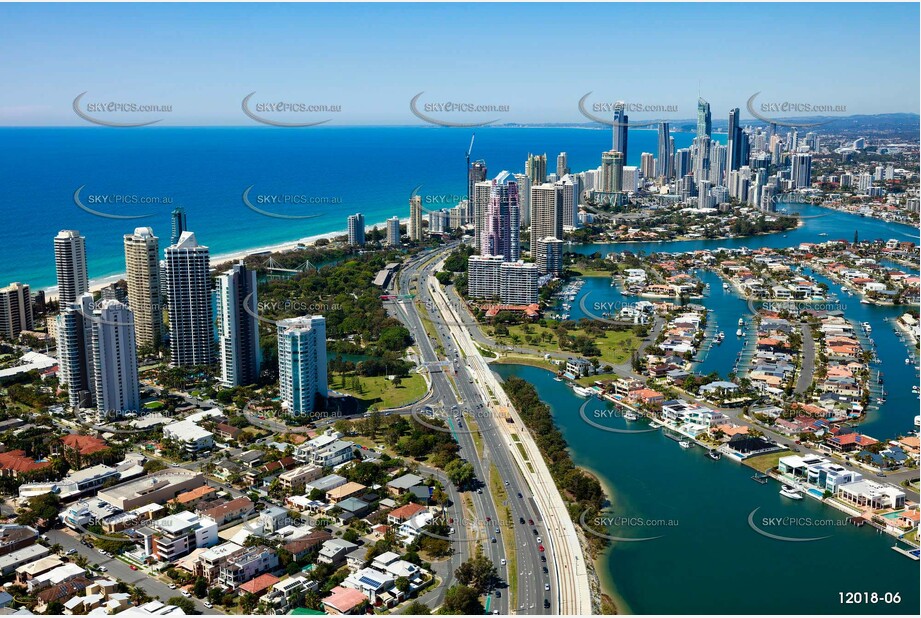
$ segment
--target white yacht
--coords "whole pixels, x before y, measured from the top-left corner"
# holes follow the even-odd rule
[[[624,419],[630,421],[635,421],[639,419],[638,415],[633,412],[628,411],[623,415]]]
[[[780,489],[779,494],[790,499],[797,500],[802,500],[803,496],[798,489],[792,486],[788,485],[783,485],[781,491]]]
[[[686,440],[683,440],[679,441],[679,446],[684,449],[688,449],[692,447],[692,443]]]
[[[743,335],[743,332],[741,328],[739,328],[738,330],[737,328],[736,334],[739,338],[740,337]]]
[[[573,385],[573,390],[576,395],[582,397],[588,397],[594,394],[594,392],[592,389],[583,387],[577,385]]]

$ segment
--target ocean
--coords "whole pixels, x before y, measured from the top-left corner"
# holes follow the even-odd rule
[[[566,152],[573,172],[599,167],[602,152],[611,148],[612,138],[610,129],[544,128],[324,127],[293,129],[269,127],[237,128],[133,128],[76,127],[70,128],[0,128],[0,164],[4,177],[0,208],[5,223],[0,230],[0,284],[18,280],[38,289],[56,285],[52,239],[60,229],[78,229],[86,238],[90,278],[98,279],[124,272],[122,236],[139,226],[151,226],[160,239],[161,249],[169,244],[170,212],[176,205],[186,209],[189,228],[216,256],[344,230],[348,214],[362,211],[369,226],[393,216],[407,217],[410,194],[418,186],[419,195],[447,197],[449,207],[466,194],[465,155],[475,132],[472,158],[486,160],[490,178],[502,170],[522,173],[528,153],[548,154],[548,173],[555,171],[558,152]],[[656,152],[657,132],[651,129],[631,129],[628,165],[639,165],[641,152]],[[283,219],[259,214],[245,205],[242,194],[250,186],[249,201],[256,208],[279,215],[316,216],[309,219]],[[677,148],[689,146],[694,134],[673,132]],[[90,210],[132,219],[115,219],[89,214],[74,202],[79,188],[79,201]]]

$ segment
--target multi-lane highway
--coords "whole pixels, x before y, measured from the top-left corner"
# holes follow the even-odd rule
[[[474,465],[478,479],[484,484],[483,493],[468,492],[476,511],[477,523],[456,530],[457,546],[474,534],[484,538],[483,547],[506,581],[516,580],[513,600],[506,589],[499,598],[491,598],[490,610],[515,613],[589,613],[590,605],[570,601],[577,592],[569,582],[569,557],[560,569],[560,547],[558,513],[539,506],[538,501],[548,502],[545,494],[536,501],[528,481],[542,493],[556,492],[555,487],[547,487],[546,478],[541,483],[532,472],[522,472],[528,465],[516,459],[510,433],[524,431],[520,424],[508,423],[495,404],[494,398],[504,395],[486,387],[485,379],[473,367],[481,364],[480,371],[489,371],[474,347],[477,359],[471,356],[471,342],[463,343],[457,316],[448,311],[433,274],[449,249],[416,257],[404,264],[397,283],[399,292],[416,294],[416,299],[393,303],[392,310],[409,328],[417,343],[424,363],[447,359],[455,362],[455,371],[430,370],[433,394],[428,403],[442,405],[464,457]],[[505,500],[495,505],[489,486],[492,466],[504,485]],[[482,441],[482,454],[477,452],[469,424],[471,419],[476,421]],[[423,326],[420,311],[435,325],[435,339],[431,339]],[[504,539],[514,547],[514,554],[505,555]],[[438,345],[445,355],[439,358],[434,351]],[[499,522],[499,533],[495,532],[494,522]],[[568,555],[571,551],[564,546],[563,553]],[[485,517],[491,518],[488,525],[483,522]],[[565,541],[577,543],[574,537]],[[509,564],[501,564],[504,557]]]

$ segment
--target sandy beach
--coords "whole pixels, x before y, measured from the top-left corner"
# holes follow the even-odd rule
[[[250,255],[268,252],[272,253],[288,251],[296,249],[300,246],[307,246],[315,244],[319,240],[325,239],[330,240],[338,236],[347,235],[347,229],[306,237],[298,240],[285,242],[267,246],[241,250],[229,253],[213,255],[209,258],[212,268],[225,263],[237,261]],[[126,274],[122,272],[104,277],[89,280],[90,292],[98,292],[103,288],[125,278]],[[44,289],[46,300],[57,300],[57,286],[52,286]],[[385,227],[386,221],[376,223],[366,224],[366,230],[375,227]],[[401,224],[408,224],[409,218],[400,219]]]

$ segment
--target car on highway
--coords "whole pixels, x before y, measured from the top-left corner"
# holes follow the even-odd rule
[[[538,545],[538,550],[543,553],[545,550],[543,545]]]
[[[532,532],[536,537],[539,533],[538,531],[535,527],[533,530],[532,528]]]
[[[203,604],[205,608],[211,609],[213,608],[213,604],[208,601],[204,601]]]
[[[529,518],[528,520],[528,524],[533,526],[534,524],[534,520]]]
[[[129,565],[130,569],[133,571],[137,571],[138,569],[139,568],[135,565]]]
[[[543,573],[547,574],[548,572],[548,568],[545,564],[542,568]]]
[[[77,550],[75,549],[70,549],[66,551],[65,555],[72,555],[77,553]]]
[[[521,499],[523,498],[523,496],[521,492],[518,492],[517,495],[518,498]]]
[[[492,537],[491,539],[491,543],[497,543],[497,541],[496,537]]]
[[[550,589],[550,585],[549,583],[545,583],[544,587],[545,591],[549,591]]]
[[[539,544],[542,543],[542,538],[539,536],[537,536],[536,540]]]
[[[172,583],[170,583],[169,585],[168,583],[168,588],[172,590],[174,590],[177,588],[176,584]]]
[[[525,523],[525,519],[523,517],[519,517],[519,522],[520,524],[524,524]]]
[[[498,534],[500,533],[500,529],[497,525],[495,528],[495,533]]]
[[[189,598],[191,597],[191,593],[187,590],[182,590],[180,591],[182,596]]]
[[[544,602],[544,608],[550,608],[550,603],[549,599],[545,599]]]
[[[502,565],[506,565],[507,564],[507,560],[505,558],[501,558],[500,560],[500,564]]]

